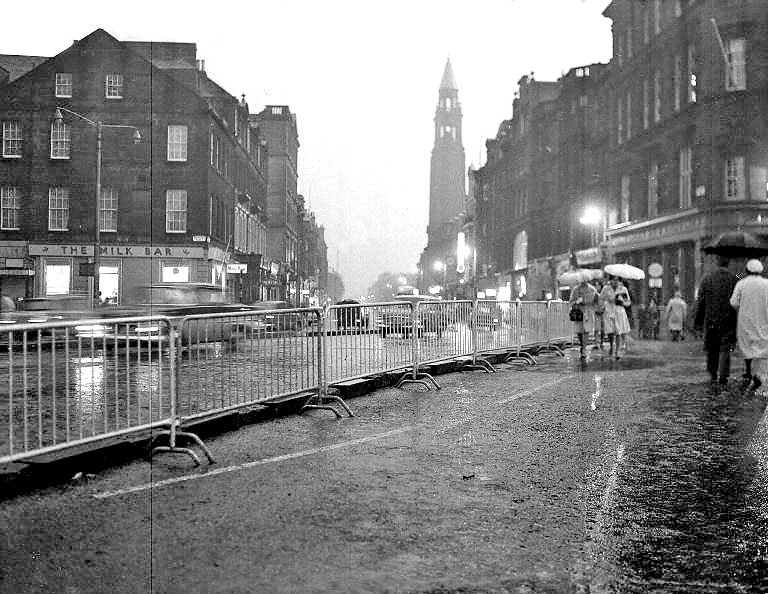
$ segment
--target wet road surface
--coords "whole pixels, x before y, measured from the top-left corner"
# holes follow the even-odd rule
[[[709,390],[699,343],[635,343],[618,363],[593,350],[584,366],[572,350],[565,359],[548,355],[533,367],[440,376],[441,392],[384,390],[350,401],[357,417],[337,421],[323,410],[248,427],[208,441],[220,463],[195,471],[184,458],[158,457],[152,463],[136,462],[83,481],[0,502],[0,592],[385,592],[389,593],[614,592],[768,592],[768,436],[764,395],[740,392],[736,385],[718,394]]]

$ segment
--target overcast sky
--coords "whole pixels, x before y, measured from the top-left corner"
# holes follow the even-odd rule
[[[130,4],[72,0],[65,2],[29,2],[5,0],[2,7],[4,26],[0,41],[0,53],[54,56],[99,27],[122,40],[194,42],[209,76],[233,95],[245,94],[252,113],[269,104],[288,104],[297,115],[300,136],[299,189],[326,230],[329,264],[341,272],[350,297],[362,294],[381,272],[412,272],[425,243],[428,218],[430,156],[433,142],[433,118],[446,57],[451,57],[463,112],[464,146],[468,165],[484,163],[484,139],[495,136],[500,120],[511,117],[513,95],[520,77],[533,71],[537,80],[554,80],[574,66],[611,59],[610,21],[600,15],[610,0],[220,0],[213,3],[148,0],[132,0]]]

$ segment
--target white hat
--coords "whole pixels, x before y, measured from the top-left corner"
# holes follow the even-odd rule
[[[762,264],[759,260],[755,259],[751,259],[747,261],[746,268],[749,273],[757,274],[761,274],[764,268]]]

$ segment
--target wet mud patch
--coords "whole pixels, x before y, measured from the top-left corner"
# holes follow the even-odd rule
[[[569,372],[602,372],[639,370],[663,367],[669,363],[667,359],[655,356],[649,356],[645,353],[637,355],[630,354],[622,356],[618,361],[613,357],[609,357],[607,351],[588,351],[585,360],[581,359],[578,350],[570,349],[565,352],[565,357],[557,356],[538,357],[535,365],[522,368],[526,371],[558,373]]]

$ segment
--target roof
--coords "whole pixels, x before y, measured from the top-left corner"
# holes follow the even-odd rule
[[[450,60],[448,57],[440,86],[440,90],[458,90],[455,80]]]
[[[6,55],[0,54],[0,67],[9,74],[8,82],[12,82],[38,66],[50,58],[48,57],[17,55]]]

